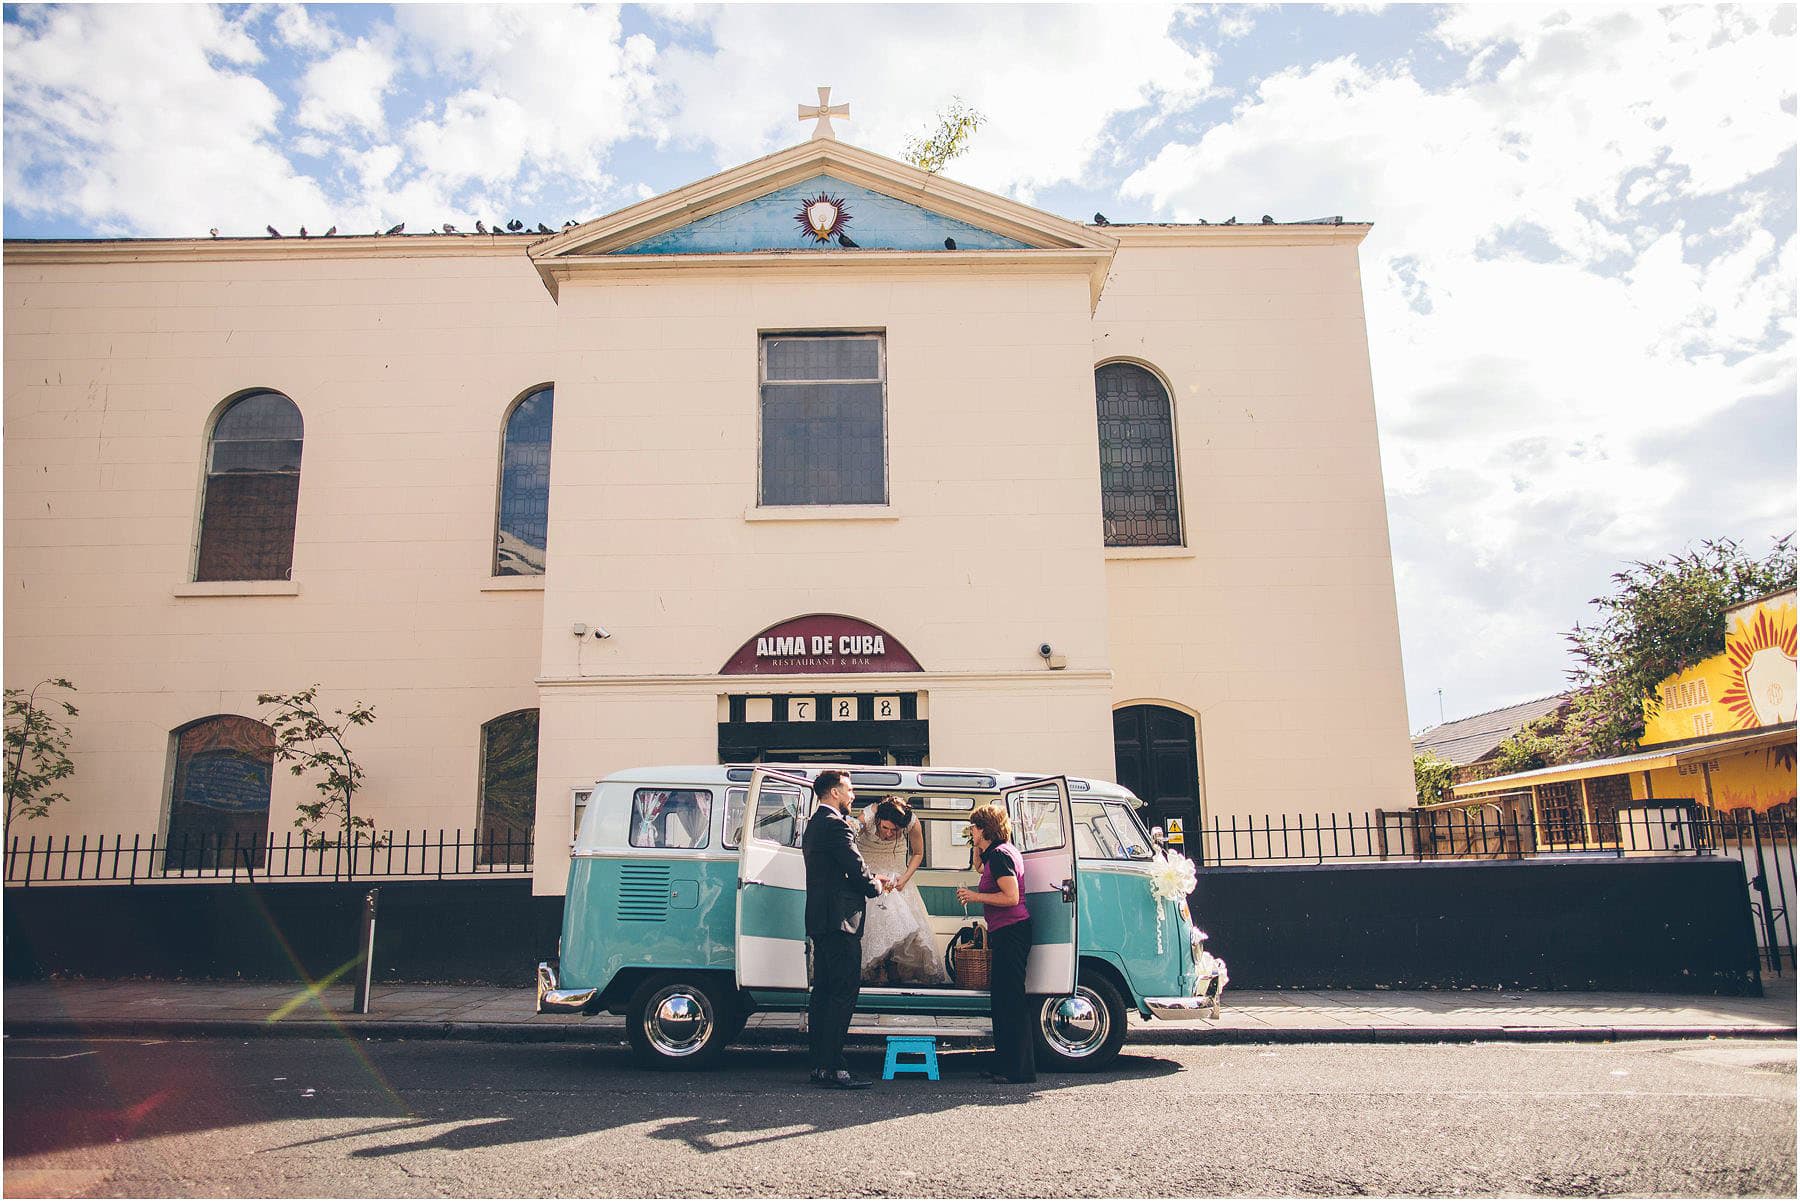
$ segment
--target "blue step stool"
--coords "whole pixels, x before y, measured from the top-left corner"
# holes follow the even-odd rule
[[[924,1073],[932,1082],[940,1079],[935,1036],[889,1036],[882,1080],[892,1080],[899,1073]],[[915,1062],[901,1062],[901,1056],[920,1056],[922,1060]]]

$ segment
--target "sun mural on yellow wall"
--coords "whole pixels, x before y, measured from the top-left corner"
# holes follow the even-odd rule
[[[1787,605],[1759,605],[1753,616],[1728,632],[1726,656],[1726,686],[1718,700],[1729,713],[1733,729],[1757,728],[1796,720],[1796,611],[1790,597]]]

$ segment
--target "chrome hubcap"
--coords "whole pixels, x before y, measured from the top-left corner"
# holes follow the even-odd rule
[[[1073,1059],[1083,1058],[1094,1054],[1105,1044],[1110,1033],[1111,1018],[1098,996],[1086,987],[1079,987],[1074,995],[1047,999],[1043,1003],[1040,1020],[1042,1034],[1049,1047],[1062,1056]]]
[[[708,1001],[702,993],[688,985],[671,985],[654,994],[645,1008],[643,1018],[644,1031],[649,1042],[660,1054],[672,1057],[689,1056],[704,1047],[714,1027],[714,1016]]]

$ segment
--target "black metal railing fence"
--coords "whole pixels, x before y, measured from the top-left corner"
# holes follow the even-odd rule
[[[1723,856],[1743,864],[1760,949],[1773,971],[1795,967],[1795,945],[1791,904],[1795,889],[1796,821],[1793,813],[1720,812],[1679,799],[1654,802],[1540,828],[1527,813],[1484,805],[1340,815],[1303,815],[1218,818],[1188,836],[1186,850],[1200,866],[1287,865],[1364,862],[1579,858],[1598,859],[1656,855]]]
[[[153,884],[186,882],[333,881],[530,875],[534,863],[530,832],[494,829],[478,832],[420,829],[317,839],[287,831],[279,841],[271,835],[183,835],[171,839],[157,836],[13,836],[6,853],[5,884],[11,886],[74,884]]]

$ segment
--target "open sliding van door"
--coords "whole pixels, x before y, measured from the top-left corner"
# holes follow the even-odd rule
[[[1038,995],[1067,995],[1075,992],[1077,968],[1077,867],[1069,789],[1066,779],[1060,776],[1023,782],[1003,791],[1003,803],[1013,827],[1013,842],[1025,861],[1025,900],[1032,917],[1033,939],[1026,974],[1026,993]]]
[[[808,984],[804,911],[806,886],[801,840],[813,800],[810,780],[801,776],[758,768],[753,771],[746,803],[737,887],[735,953],[738,984],[744,988],[807,990]]]

